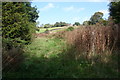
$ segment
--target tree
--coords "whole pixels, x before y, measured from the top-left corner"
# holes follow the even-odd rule
[[[108,24],[108,20],[100,19],[98,23],[105,26]]]
[[[31,3],[29,2],[3,2],[2,5],[2,30],[3,44],[5,40],[8,40],[12,42],[8,42],[8,44],[12,44],[14,47],[14,42],[15,44],[20,43],[30,43],[32,38],[32,33],[34,33],[36,28],[36,20],[39,16],[38,15],[37,9],[35,7],[31,7]]]
[[[110,17],[111,15],[115,23],[120,23],[120,1],[118,2],[111,2],[109,5]]]
[[[84,20],[83,25],[90,25],[91,24],[90,21],[85,21]]]
[[[60,27],[67,26],[67,23],[63,22],[56,22],[54,25],[54,27]]]
[[[90,19],[91,24],[95,24],[101,20],[103,16],[103,13],[101,12],[95,12],[94,14]]]
[[[49,28],[53,26],[50,24],[46,24],[45,23],[44,28]]]
[[[78,22],[76,22],[72,25],[75,26],[75,25],[78,26],[81,24]]]

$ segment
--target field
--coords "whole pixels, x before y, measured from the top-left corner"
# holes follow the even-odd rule
[[[113,78],[118,79],[120,76],[119,64],[120,60],[119,58],[120,56],[120,1],[116,2],[104,2],[104,3],[97,0],[92,0],[94,1],[84,3],[80,2],[69,2],[68,0],[64,2],[61,0],[57,2],[47,2],[49,1],[43,2],[32,2],[31,0],[27,2],[1,2],[2,10],[2,14],[0,18],[2,23],[0,30],[0,39],[1,37],[0,48],[2,53],[0,57],[1,57],[1,70],[2,74],[0,76],[3,80],[10,79],[28,79],[30,78],[34,80],[37,78],[77,78],[75,79],[84,78]]]
[[[46,29],[51,30],[58,29],[59,30],[64,30],[66,28],[62,27],[55,27],[51,28],[40,28],[38,32],[37,30],[36,33],[42,33],[46,31]],[[56,32],[57,30],[54,31]]]
[[[64,27],[58,27],[46,28],[39,28],[39,31],[36,31],[36,33],[44,33],[46,30],[47,29],[52,32],[57,32],[66,30],[68,27],[74,27],[72,26],[68,26]],[[80,26],[74,26],[75,30],[76,29]]]
[[[23,54],[25,58],[24,57],[24,61],[21,64],[17,70],[8,72],[7,73],[3,73],[3,77],[13,78],[118,78],[118,67],[116,60],[118,59],[117,56],[118,52],[113,52],[115,53],[111,56],[108,57],[110,57],[110,61],[107,63],[101,62],[101,61],[93,63],[89,60],[82,58],[80,58],[77,60],[71,57],[71,54],[76,54],[76,49],[69,47],[66,41],[66,38],[60,36],[61,33],[59,33],[54,35],[43,36],[35,38],[35,39],[32,44],[25,46],[25,53]]]

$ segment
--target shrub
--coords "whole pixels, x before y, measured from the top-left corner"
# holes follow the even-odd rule
[[[64,39],[66,32],[67,31],[60,31],[52,35],[53,36],[56,38],[60,39]]]
[[[73,27],[69,27],[65,30],[68,31],[73,31],[75,29]]]
[[[48,35],[49,32],[48,28],[47,30],[46,28],[45,33],[47,33]]]
[[[71,54],[76,57],[73,58],[78,59],[81,57],[83,57],[87,59],[91,59],[95,57],[96,56],[101,56],[105,53],[107,53],[109,55],[111,54],[113,50],[117,49],[117,43],[115,42],[119,41],[120,41],[120,40],[116,39],[118,38],[117,34],[118,35],[117,29],[115,28],[113,29],[112,27],[108,26],[109,27],[101,26],[98,27],[94,26],[89,26],[85,27],[81,27],[80,29],[75,30],[71,32],[66,33],[65,37],[66,37],[68,45],[74,47],[75,51],[77,51],[77,53],[73,54],[72,52]]]
[[[39,31],[41,30],[37,27],[36,26],[36,31],[40,32]]]

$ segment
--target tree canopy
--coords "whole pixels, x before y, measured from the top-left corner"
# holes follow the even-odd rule
[[[2,5],[2,35],[3,39],[12,39],[10,40],[14,39],[14,42],[16,39],[16,42],[23,40],[24,41],[29,42],[31,41],[32,33],[36,32],[35,31],[36,23],[37,18],[39,17],[38,14],[37,9],[35,7],[31,7],[31,3],[29,2],[3,2]]]
[[[45,24],[44,27],[45,28],[49,28],[53,26],[54,25],[52,25],[48,23],[49,24]]]
[[[103,16],[103,13],[101,12],[95,12],[93,16],[92,14],[92,17],[90,19],[91,24],[95,24],[101,20]]]
[[[118,2],[111,2],[109,5],[110,16],[112,16],[112,17],[115,22],[116,23],[120,23],[120,1]]]
[[[61,27],[69,25],[68,24],[64,22],[56,22],[54,25],[54,27]]]
[[[81,24],[78,22],[76,22],[72,25],[75,26],[75,25],[78,26]]]
[[[90,21],[85,21],[84,20],[83,25],[90,25]]]

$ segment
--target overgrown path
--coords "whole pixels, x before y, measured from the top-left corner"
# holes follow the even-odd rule
[[[20,66],[17,71],[10,72],[6,73],[6,75],[4,76],[11,78],[11,77],[18,78],[91,78],[95,77],[99,78],[108,77],[117,77],[117,74],[115,70],[114,72],[114,67],[112,71],[111,67],[107,64],[99,64],[91,65],[87,60],[83,60],[81,59],[77,61],[73,59],[68,56],[68,53],[70,53],[74,54],[75,52],[74,53],[73,49],[68,49],[66,44],[65,40],[60,38],[56,38],[55,36],[49,35],[50,36],[46,35],[48,36],[43,36],[35,38],[35,39],[32,44],[29,45],[25,47],[26,53],[24,53],[25,58],[21,65]]]

